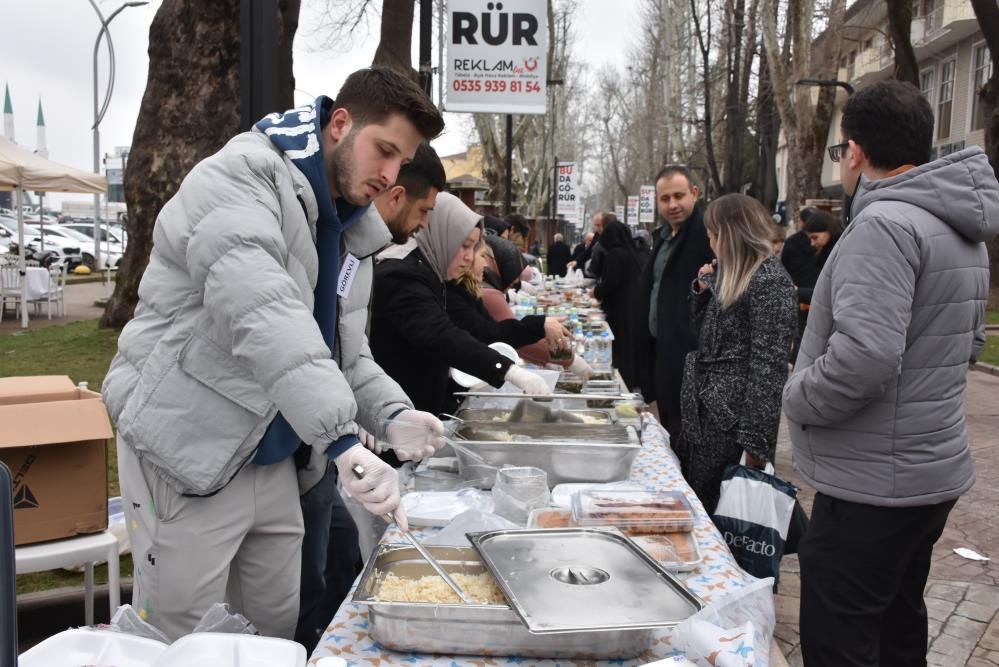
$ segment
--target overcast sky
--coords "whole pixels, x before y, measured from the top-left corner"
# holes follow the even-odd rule
[[[9,86],[15,116],[15,139],[22,147],[36,148],[36,116],[40,98],[46,123],[49,158],[84,170],[93,168],[93,50],[100,23],[88,0],[32,0],[6,3],[0,47],[0,83]],[[116,55],[116,77],[113,97],[101,125],[101,153],[113,153],[115,146],[129,146],[146,81],[148,32],[153,16],[163,0],[153,0],[150,5],[126,9],[110,23]],[[321,37],[314,30],[316,6],[322,6],[325,0],[305,0],[294,48],[294,71],[296,79],[296,105],[322,93],[333,96],[348,73],[370,64],[377,44],[377,17],[371,22],[372,34],[358,36],[353,43],[333,51],[317,49]],[[576,15],[576,54],[596,70],[608,63],[623,69],[639,23],[638,0],[580,0],[580,10]],[[448,129],[434,144],[441,155],[463,151],[470,137],[470,118],[464,114],[447,114]],[[106,46],[102,48],[99,64],[100,95],[102,99],[107,75]],[[121,5],[121,0],[96,0],[106,17]],[[81,199],[80,195],[52,195],[51,199]]]

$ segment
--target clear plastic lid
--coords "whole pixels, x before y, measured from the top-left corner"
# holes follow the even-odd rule
[[[579,526],[613,526],[630,535],[642,535],[672,532],[688,532],[693,529],[694,517],[690,504],[682,492],[671,491],[617,490],[586,489],[579,492],[573,497],[572,510],[574,522]]]

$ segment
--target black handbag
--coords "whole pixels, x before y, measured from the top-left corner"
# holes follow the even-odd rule
[[[804,535],[807,530],[809,521],[808,516],[801,505],[800,500],[796,500],[792,512],[784,547],[784,554],[795,554],[800,540]]]

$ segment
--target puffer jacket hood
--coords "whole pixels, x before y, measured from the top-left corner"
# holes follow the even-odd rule
[[[974,146],[912,169],[891,178],[872,181],[863,176],[852,206],[852,218],[856,218],[859,213],[870,204],[881,201],[900,201],[914,205],[927,211],[946,223],[972,242],[984,242],[999,234],[999,191],[984,185],[994,178],[994,173],[984,152],[979,146]]]

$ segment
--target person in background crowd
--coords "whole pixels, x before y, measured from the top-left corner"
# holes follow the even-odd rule
[[[691,283],[697,276],[699,268],[714,259],[705,230],[701,211],[696,205],[700,192],[689,169],[682,165],[670,165],[661,170],[656,179],[656,199],[658,214],[665,223],[655,231],[652,258],[643,270],[637,314],[643,321],[635,326],[637,358],[642,360],[639,381],[644,399],[657,405],[660,419],[675,443],[681,429],[680,392],[683,376],[684,360],[688,352],[697,348],[697,340],[692,331],[688,301]]]
[[[634,247],[641,263],[641,267],[643,270],[651,255],[651,248],[649,240],[649,234],[647,230],[643,229],[636,229],[633,235]]]
[[[638,289],[641,273],[641,261],[634,247],[631,233],[626,225],[614,219],[607,222],[601,235],[601,244],[604,250],[601,275],[594,288],[594,296],[599,300],[614,338],[612,345],[613,366],[619,370],[625,383],[630,388],[638,385],[638,361],[635,355],[633,327],[638,300]]]
[[[572,257],[567,267],[568,272],[577,269],[582,270],[590,256],[590,251],[595,235],[591,232],[587,232],[579,243],[574,247]]]
[[[610,219],[614,218],[613,214],[599,210],[592,218],[592,229],[594,234],[593,239],[589,247],[589,257],[584,266],[584,273],[586,277],[593,278],[599,277],[601,271],[604,252],[604,248],[600,244],[601,235],[605,225]]]
[[[359,424],[411,459],[426,455],[442,444],[442,425],[434,415],[416,412],[402,390],[369,357],[364,332],[372,269],[370,256],[391,237],[369,202],[394,182],[402,164],[412,159],[420,143],[441,133],[444,120],[417,85],[391,68],[375,67],[350,74],[335,100],[320,95],[312,105],[267,116],[195,166],[157,217],[152,254],[142,279],[136,315],[124,329],[102,389],[104,400],[117,425],[118,467],[129,535],[136,565],[133,607],[172,640],[189,633],[213,603],[228,601],[265,635],[293,638],[299,610],[303,520],[299,497],[320,482],[332,461],[341,473],[343,486],[373,515],[392,511],[404,527],[396,472],[359,444]],[[408,422],[424,424],[422,439],[401,438],[398,429]],[[338,296],[339,274],[352,266],[352,287]],[[363,480],[350,472],[356,464],[367,469]]]
[[[698,348],[687,355],[682,386],[682,436],[675,450],[681,462],[681,470],[710,516],[716,510],[724,468],[739,461],[744,452],[749,466],[762,468],[774,460],[780,417],[782,389],[787,378],[790,347],[796,331],[796,300],[792,281],[772,251],[772,222],[765,208],[756,200],[741,194],[727,194],[715,200],[707,207],[704,222],[717,263],[703,265],[691,290],[691,320],[698,339]]]
[[[817,211],[813,208],[806,207],[799,210],[795,232],[786,238],[780,254],[781,261],[790,276],[798,291],[799,302],[798,323],[798,332],[795,339],[791,357],[792,363],[796,360],[802,336],[806,326],[811,293],[818,278],[820,270],[816,256],[816,252],[804,228],[811,216]]]
[[[989,263],[986,243],[999,234],[999,185],[983,149],[974,146],[931,162],[934,121],[932,108],[916,86],[891,79],[859,90],[847,99],[841,122],[842,143],[829,147],[830,158],[839,164],[841,181],[852,198],[851,223],[828,258],[817,282],[797,364],[783,394],[795,467],[816,492],[809,528],[797,546],[801,570],[800,633],[804,664],[848,666],[926,665],[927,611],[923,596],[934,547],[958,498],[972,487],[975,478],[963,403],[969,362],[975,360],[985,344],[985,307],[989,292]]]
[[[809,239],[812,249],[816,256],[816,264],[819,271],[823,268],[844,230],[842,221],[830,213],[823,211],[816,211],[810,217],[804,228],[805,233]]]
[[[494,234],[502,238],[507,238],[511,229],[511,225],[502,219],[489,215],[485,215],[483,218],[486,234]]]
[[[371,325],[371,347],[375,360],[393,377],[420,408],[432,413],[453,412],[448,384],[448,371],[453,367],[479,378],[498,389],[507,379],[530,395],[548,393],[547,384],[538,376],[520,368],[452,322],[445,308],[445,282],[459,278],[472,266],[476,247],[482,235],[481,217],[449,193],[440,193],[429,219],[428,226],[415,237],[418,247],[403,259],[385,259],[376,266]]]
[[[548,249],[547,254],[547,271],[548,275],[563,277],[566,275],[568,264],[572,256],[570,248],[564,241],[562,233],[555,233],[553,242]]]
[[[506,238],[515,244],[522,253],[527,252],[527,241],[530,231],[526,220],[522,215],[516,214],[511,214],[506,217],[506,221],[510,226],[509,234]]]
[[[486,243],[489,249],[483,251],[482,258],[484,262],[481,297],[483,306],[491,318],[497,322],[503,322],[516,319],[507,299],[508,290],[519,287],[523,266],[523,259],[521,254],[511,242],[486,236]],[[593,372],[583,358],[575,354],[554,356],[545,341],[539,341],[534,343],[517,347],[519,356],[527,362],[542,366],[557,364],[582,377],[589,378]]]
[[[785,232],[783,228],[776,224],[772,224],[771,227],[771,242],[774,255],[780,257],[785,241]]]
[[[484,272],[493,260],[492,245],[506,244],[516,251],[509,242],[497,238],[492,241],[483,242],[477,250],[475,260],[469,270],[457,279],[447,283],[447,311],[454,323],[485,343],[504,342],[516,348],[536,343],[543,344],[546,351],[556,358],[571,359],[571,337],[569,332],[557,318],[538,315],[528,315],[519,320],[515,318],[497,320],[490,315],[483,304]]]

